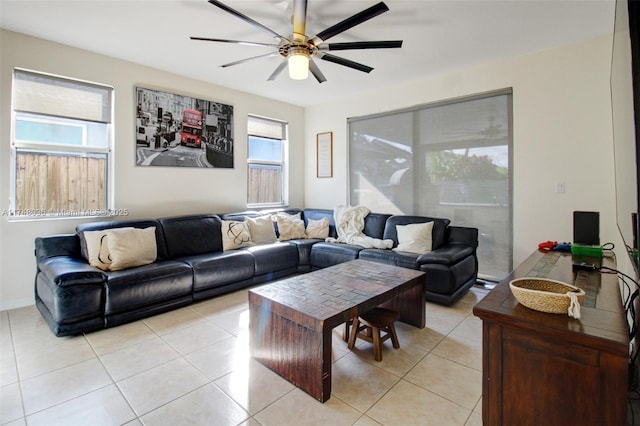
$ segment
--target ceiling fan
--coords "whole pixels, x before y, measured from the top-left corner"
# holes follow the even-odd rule
[[[279,34],[267,27],[217,0],[207,0],[213,5],[235,16],[278,39],[279,43],[267,43],[199,37],[189,37],[193,40],[197,40],[263,47],[271,47],[277,49],[272,52],[224,64],[222,68],[244,63],[254,60],[281,55],[283,60],[273,72],[267,80],[275,80],[285,67],[289,66],[289,76],[293,79],[305,79],[310,71],[320,84],[327,80],[313,59],[316,58],[368,73],[374,68],[328,53],[330,51],[368,49],[400,48],[403,40],[326,43],[328,39],[389,10],[385,2],[380,2],[324,30],[312,37],[306,36],[307,0],[293,0],[293,27],[292,34],[286,37]]]

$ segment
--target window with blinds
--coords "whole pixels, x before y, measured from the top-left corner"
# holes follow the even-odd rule
[[[113,87],[81,81],[16,68],[13,75],[12,118],[12,187],[10,216],[18,218],[37,218],[75,216],[103,216],[109,214],[109,195],[108,178],[112,129],[112,103]]]
[[[287,140],[287,123],[281,121],[249,115],[248,120],[248,170],[247,203],[249,207],[282,206],[286,204],[285,178],[285,152]]]

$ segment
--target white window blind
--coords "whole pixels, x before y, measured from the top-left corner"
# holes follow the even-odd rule
[[[14,73],[14,82],[13,91],[15,111],[32,113],[50,116],[69,118],[105,123],[111,122],[111,88],[81,81],[64,79],[54,76],[16,69]]]
[[[250,115],[248,118],[248,135],[261,137],[265,138],[283,140],[286,136],[286,123],[270,119]]]

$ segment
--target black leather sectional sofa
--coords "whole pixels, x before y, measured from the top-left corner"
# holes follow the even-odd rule
[[[86,223],[78,226],[75,233],[40,237],[35,240],[37,268],[35,283],[35,304],[56,336],[76,335],[122,324],[163,312],[201,300],[294,274],[307,272],[358,258],[421,270],[426,273],[427,299],[445,305],[452,304],[476,282],[478,268],[476,252],[479,231],[475,228],[450,226],[448,219],[369,213],[365,219],[364,233],[372,238],[391,239],[397,245],[396,225],[433,221],[433,250],[422,255],[325,241],[321,239],[299,239],[254,245],[224,252],[221,232],[222,220],[238,220],[274,213],[250,211],[241,213],[192,215],[143,220],[123,220]],[[84,232],[126,227],[146,228],[154,226],[157,257],[152,264],[113,271],[103,271],[88,264]],[[287,214],[299,214],[305,222],[326,218],[330,221],[329,236],[337,237],[332,209],[282,209]]]

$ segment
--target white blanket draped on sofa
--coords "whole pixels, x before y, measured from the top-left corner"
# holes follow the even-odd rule
[[[334,221],[336,226],[337,238],[327,238],[326,242],[334,242],[359,245],[365,248],[392,249],[393,245],[393,240],[388,239],[384,240],[367,236],[363,233],[364,227],[364,219],[370,213],[369,209],[363,206],[339,206],[334,208]]]

